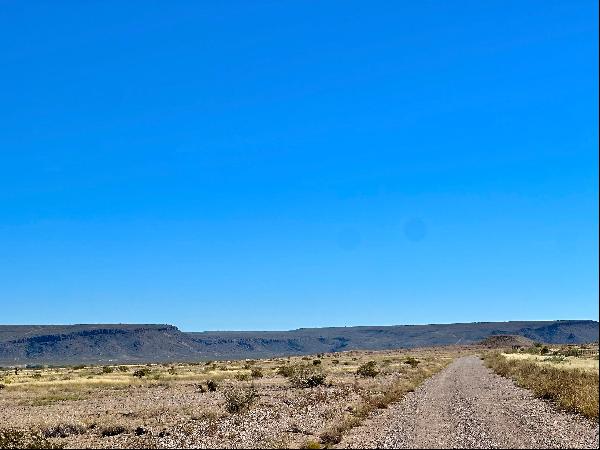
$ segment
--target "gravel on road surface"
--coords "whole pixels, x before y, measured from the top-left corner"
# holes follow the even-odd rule
[[[548,402],[534,397],[530,391],[518,387],[510,380],[496,375],[476,356],[458,358],[448,368],[424,382],[421,386],[387,409],[378,411],[374,416],[350,432],[337,447],[344,448],[599,448],[599,428],[597,423],[576,415],[559,411]]]

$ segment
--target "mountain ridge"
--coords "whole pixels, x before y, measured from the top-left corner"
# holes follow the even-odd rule
[[[557,321],[524,321],[413,325],[304,328],[287,331],[219,331],[185,332],[170,324],[86,324],[64,325],[0,325],[0,365],[45,364],[75,364],[79,363],[197,361],[195,360],[261,358],[352,350],[380,350],[421,347],[475,344],[490,336],[512,334],[536,341],[552,344],[581,343],[598,341],[598,322],[593,320],[561,320]]]

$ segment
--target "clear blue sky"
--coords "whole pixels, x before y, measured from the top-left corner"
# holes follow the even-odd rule
[[[539,1],[160,2],[40,2],[0,1],[0,323],[170,322],[185,330],[228,329],[286,329],[311,326],[537,319],[598,319],[598,1]]]

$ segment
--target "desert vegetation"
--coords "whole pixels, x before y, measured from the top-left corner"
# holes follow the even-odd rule
[[[361,423],[372,412],[400,399],[424,380],[448,365],[461,350],[425,350],[368,352],[351,351],[302,357],[289,357],[258,360],[224,361],[138,365],[93,365],[65,367],[43,367],[0,370],[0,382],[4,387],[0,392],[0,447],[58,448],[63,447],[224,447],[281,448],[292,447],[323,448],[339,443],[344,434]]]
[[[514,380],[516,384],[531,390],[538,397],[551,400],[562,409],[573,412],[580,413],[589,418],[598,420],[598,400],[599,380],[597,355],[588,358],[572,355],[584,355],[583,349],[578,349],[566,347],[552,350],[546,346],[538,345],[524,352],[514,352],[502,353],[498,351],[487,353],[484,358],[486,365],[500,375]]]

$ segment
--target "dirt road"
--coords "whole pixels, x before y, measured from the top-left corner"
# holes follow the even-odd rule
[[[530,392],[515,386],[512,381],[498,376],[485,367],[479,358],[471,356],[458,359],[442,372],[431,378],[400,402],[386,410],[381,410],[373,417],[347,435],[339,446],[343,448],[574,448],[599,448],[598,424],[571,414],[559,412],[547,402],[534,398]]]

